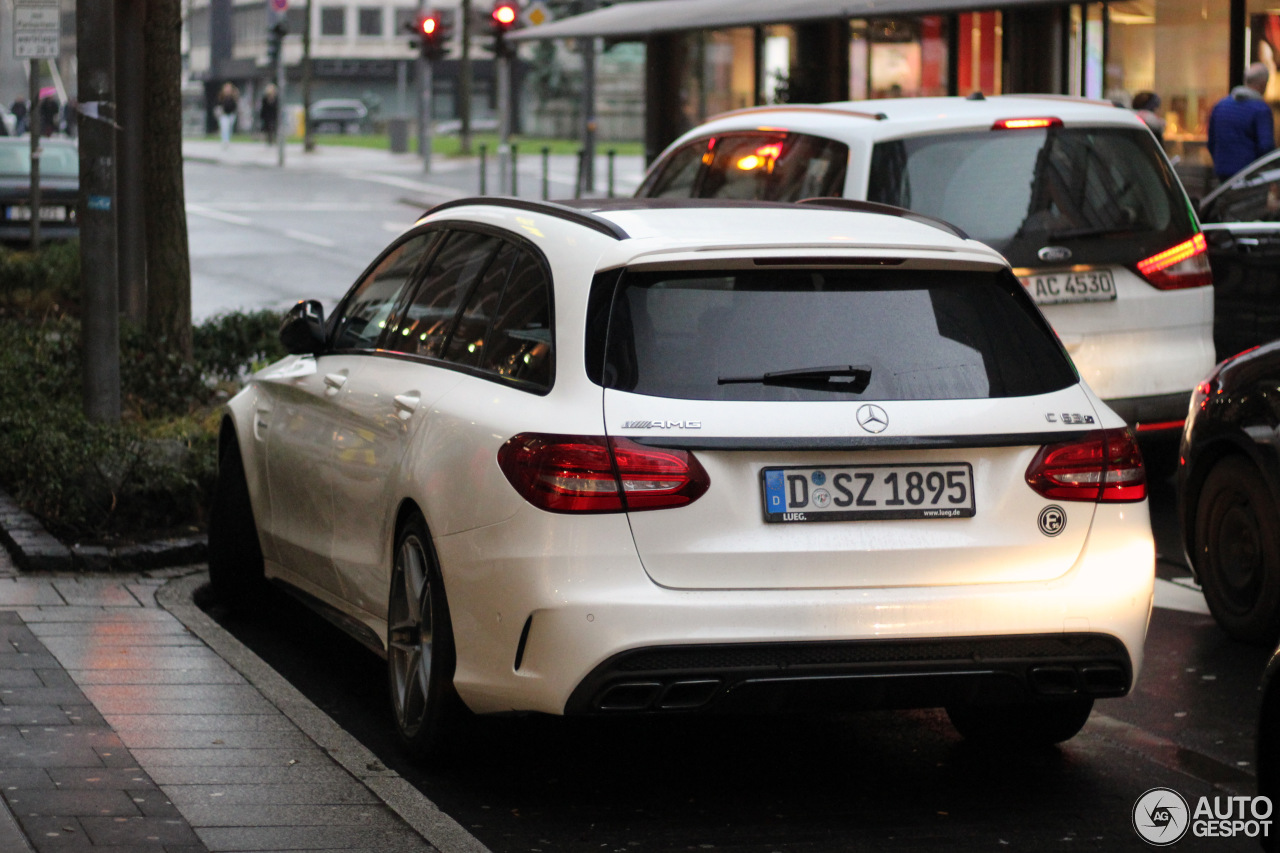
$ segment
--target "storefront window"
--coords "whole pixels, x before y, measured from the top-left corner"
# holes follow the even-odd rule
[[[858,20],[851,23],[850,65],[850,97],[854,99],[946,95],[948,90],[947,35],[945,19],[941,16],[923,16],[918,18]]]
[[[755,46],[754,31],[749,27],[708,33],[704,42],[704,81],[705,101],[703,119],[719,113],[754,105],[755,61]]]
[[[786,103],[789,99],[789,86],[792,62],[792,54],[795,37],[794,28],[784,25],[776,25],[763,28],[763,54],[761,58],[760,90],[757,101],[762,104]]]
[[[979,90],[986,95],[1002,94],[1002,51],[1003,25],[1001,12],[987,12],[963,13],[958,16],[958,80],[957,91],[963,96]]]
[[[1184,162],[1210,163],[1204,149],[1209,114],[1214,104],[1228,92],[1229,3],[1211,3],[1204,0],[1119,0],[1108,5],[1109,38],[1105,88],[1107,97],[1117,100],[1130,99],[1139,92],[1148,91],[1158,94],[1166,124],[1164,139],[1169,153],[1180,155]],[[1256,4],[1261,14],[1262,3],[1251,0],[1250,9]]]

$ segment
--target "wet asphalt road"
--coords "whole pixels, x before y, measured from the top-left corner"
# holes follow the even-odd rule
[[[508,851],[841,851],[845,850],[1146,849],[1129,824],[1134,801],[1150,787],[1169,786],[1187,797],[1253,793],[1253,729],[1258,699],[1257,680],[1268,653],[1229,641],[1207,615],[1157,608],[1148,638],[1145,669],[1131,697],[1099,703],[1083,734],[1059,748],[1019,754],[989,754],[963,743],[939,711],[857,713],[797,718],[691,718],[602,722],[540,718],[491,720],[476,725],[459,759],[428,769],[405,762],[394,741],[381,660],[283,595],[269,622],[223,621],[237,636],[496,853]],[[231,308],[280,307],[302,297],[317,297],[331,307],[373,256],[417,212],[398,188],[365,179],[282,174],[188,163],[187,184],[197,319]],[[1151,489],[1163,579],[1183,577],[1169,482]],[[1176,850],[1257,850],[1252,840],[1186,838]]]
[[[1023,753],[988,753],[962,742],[941,711],[867,712],[806,717],[688,718],[601,721],[542,718],[491,719],[476,724],[461,755],[440,767],[422,768],[403,759],[394,739],[381,660],[283,594],[269,623],[221,619],[225,625],[355,736],[494,851],[762,851],[1068,849],[1144,849],[1129,823],[1133,803],[1147,789],[1165,785],[1188,797],[1253,793],[1253,739],[1258,677],[1268,654],[1227,640],[1208,616],[1157,608],[1147,643],[1147,663],[1134,693],[1125,699],[1100,702],[1083,733],[1061,747]],[[1156,484],[1153,500],[1160,540],[1172,539],[1171,484]],[[1256,841],[1185,837],[1178,850],[1255,850]],[[1177,575],[1179,568],[1162,563],[1161,574]]]

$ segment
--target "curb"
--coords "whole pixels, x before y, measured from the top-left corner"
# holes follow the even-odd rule
[[[210,647],[324,751],[441,853],[491,853],[482,843],[396,772],[385,768],[377,757],[254,653],[197,607],[193,601],[194,592],[209,581],[207,573],[202,571],[175,579],[160,587],[155,596],[158,604]]]
[[[206,561],[207,541],[204,536],[175,538],[118,547],[74,545],[68,546],[55,537],[33,516],[27,512],[7,493],[0,489],[0,541],[10,553],[19,570],[30,572],[126,572],[195,564]]]

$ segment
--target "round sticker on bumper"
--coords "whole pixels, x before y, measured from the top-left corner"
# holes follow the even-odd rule
[[[1066,521],[1066,514],[1064,509],[1057,505],[1051,505],[1046,507],[1040,512],[1038,520],[1039,529],[1046,536],[1052,537],[1060,534],[1065,527]]]

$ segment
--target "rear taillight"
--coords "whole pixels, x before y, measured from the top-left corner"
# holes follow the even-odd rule
[[[1050,499],[1075,501],[1127,502],[1143,500],[1146,496],[1146,478],[1141,453],[1134,435],[1127,427],[1093,432],[1083,439],[1042,447],[1026,471],[1027,483],[1038,493]]]
[[[1207,244],[1203,233],[1197,233],[1192,238],[1136,263],[1136,270],[1153,286],[1162,290],[1178,289],[1212,285],[1213,281],[1207,253]]]
[[[647,447],[625,438],[523,433],[508,440],[498,452],[498,465],[514,488],[531,504],[547,511],[569,513],[596,513],[634,511],[685,506],[698,498],[709,488],[709,476],[689,451]]]

